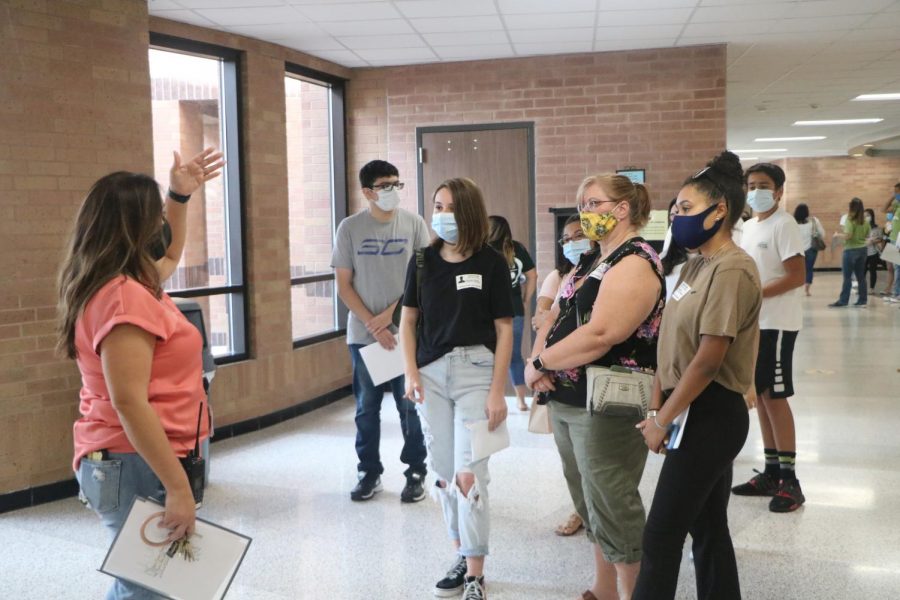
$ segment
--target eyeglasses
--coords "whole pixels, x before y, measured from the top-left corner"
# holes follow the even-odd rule
[[[604,203],[615,203],[619,201],[613,200],[599,200],[592,198],[587,201],[579,207],[580,211],[584,211],[586,209],[590,210],[594,210]]]
[[[389,192],[395,190],[400,190],[404,189],[405,185],[403,182],[396,182],[390,183],[390,182],[375,186],[374,185],[370,188],[375,191],[382,191]]]
[[[571,237],[563,235],[558,241],[559,246],[564,246],[565,244],[573,241],[577,241],[585,238],[586,237],[583,232],[579,230],[579,231],[572,236]]]

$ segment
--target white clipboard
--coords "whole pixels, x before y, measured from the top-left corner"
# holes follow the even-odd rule
[[[179,555],[168,557],[166,552],[170,545],[163,543],[168,532],[157,527],[164,508],[156,502],[136,496],[125,521],[110,548],[99,571],[141,586],[172,600],[218,600],[224,597],[251,543],[251,538],[198,518],[191,540],[195,561],[188,561]]]
[[[397,344],[393,350],[387,350],[377,341],[360,349],[360,355],[372,380],[373,385],[377,386],[394,379],[404,374],[404,364],[398,336],[394,335]]]

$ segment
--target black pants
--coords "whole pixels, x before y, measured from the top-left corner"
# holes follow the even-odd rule
[[[727,389],[716,383],[711,383],[691,405],[680,448],[668,452],[661,471],[643,536],[643,557],[633,600],[670,600],[675,598],[684,541],[688,533],[692,535],[698,599],[739,600],[741,596],[736,562],[727,521],[727,510],[732,480],[732,463],[746,440],[749,424],[748,411],[741,395]]]
[[[870,289],[874,289],[877,281],[877,270],[881,263],[880,255],[876,254],[876,255],[867,256],[866,264],[866,268],[869,273],[870,285]]]

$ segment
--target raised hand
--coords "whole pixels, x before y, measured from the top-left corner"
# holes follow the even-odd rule
[[[173,151],[173,164],[170,170],[170,188],[174,193],[186,196],[190,195],[206,182],[220,175],[225,163],[222,152],[215,152],[214,148],[210,147],[199,153],[188,161],[184,162],[179,152]]]

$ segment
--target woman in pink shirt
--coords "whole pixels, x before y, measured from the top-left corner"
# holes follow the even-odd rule
[[[208,148],[185,163],[176,151],[164,210],[159,185],[149,176],[126,172],[112,173],[95,182],[80,208],[59,279],[59,350],[76,361],[82,376],[79,420],[74,424],[74,466],[83,497],[115,537],[136,495],[164,501],[164,516],[159,523],[172,542],[194,531],[195,503],[186,473],[179,460],[194,447],[205,395],[202,382],[200,334],[162,290],[162,283],[174,273],[182,254],[186,236],[187,199],[197,188],[221,173],[222,155]],[[117,579],[106,598],[157,598],[150,591]],[[208,421],[201,420],[200,439],[208,437]]]

